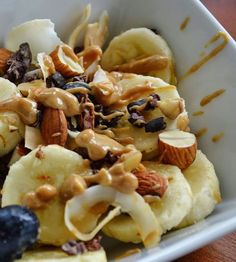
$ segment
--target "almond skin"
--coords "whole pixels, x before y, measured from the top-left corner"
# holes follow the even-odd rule
[[[67,121],[64,113],[63,110],[56,109],[50,108],[49,107],[44,109],[43,117],[41,125],[41,133],[46,145],[53,144],[57,144],[61,146],[65,146],[68,134],[67,127]]]
[[[186,169],[188,167],[192,164],[196,157],[197,147],[196,137],[192,134],[187,132],[176,130],[178,131],[175,130],[171,131],[166,131],[159,134],[158,142],[158,146],[160,157],[161,158],[163,163],[165,164],[169,164],[177,166],[182,170],[182,169]]]
[[[3,48],[0,48],[0,75],[2,75],[6,72],[7,66],[7,62],[10,57],[11,57],[13,53],[7,49]]]
[[[136,190],[139,194],[143,196],[146,195],[152,195],[162,197],[166,191],[168,187],[168,180],[162,176],[158,173],[154,171],[149,171],[146,170],[141,172],[136,172],[133,174],[137,177],[138,181],[138,187]]]

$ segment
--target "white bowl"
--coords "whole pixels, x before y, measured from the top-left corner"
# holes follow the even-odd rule
[[[227,91],[204,108],[205,114],[200,117],[191,117],[191,125],[193,132],[204,127],[208,128],[208,132],[200,141],[199,146],[214,164],[219,178],[223,197],[223,201],[209,217],[203,221],[190,227],[170,233],[165,236],[158,247],[149,250],[145,250],[140,254],[129,257],[124,261],[169,261],[188,253],[236,229],[236,177],[235,173],[236,157],[236,119],[235,115],[236,107],[236,75],[235,71],[236,65],[236,44],[230,36],[229,42],[223,50],[200,69],[179,84],[179,91],[186,100],[187,109],[190,116],[192,112],[200,110],[199,102],[206,95],[222,87]],[[118,0],[91,0],[93,16],[92,20],[98,17],[102,10],[107,9],[111,18],[110,29],[111,37],[128,28],[144,26],[151,28],[157,28],[168,42],[172,49],[176,60],[178,76],[183,75],[189,67],[200,59],[200,53],[209,51],[203,47],[217,31],[225,31],[222,27],[200,2],[196,0]],[[50,18],[56,25],[56,30],[65,41],[78,19],[82,9],[88,2],[84,0],[72,0],[68,1],[58,0],[0,0],[0,39],[1,45],[7,32],[14,26],[28,20],[38,18]],[[113,257],[128,245],[110,241],[109,246]],[[221,131],[226,134],[218,144],[211,141],[211,136]],[[180,23],[188,16],[190,17],[190,22],[184,31],[179,30]]]

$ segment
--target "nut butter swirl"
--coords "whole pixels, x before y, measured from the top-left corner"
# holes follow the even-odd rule
[[[96,160],[103,159],[106,155],[109,150],[115,155],[119,155],[120,157],[118,161],[114,165],[108,169],[103,167],[97,174],[91,176],[87,176],[83,177],[88,185],[91,184],[96,183],[108,186],[111,186],[115,188],[119,191],[128,194],[134,192],[138,186],[138,181],[135,175],[130,172],[139,166],[142,156],[141,152],[137,150],[134,146],[130,145],[125,147],[114,140],[106,136],[101,134],[96,134],[92,129],[88,129],[81,132],[76,138],[76,142],[79,147],[83,147],[87,149],[89,156],[92,160]]]
[[[50,107],[56,109],[62,109],[66,116],[72,116],[80,114],[80,105],[76,97],[70,93],[61,89],[57,88],[39,88],[37,89],[32,91],[32,92],[29,97],[47,107]]]

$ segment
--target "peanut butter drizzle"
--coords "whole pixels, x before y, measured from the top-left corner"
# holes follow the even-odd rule
[[[211,94],[206,96],[200,101],[200,105],[203,106],[204,106],[211,102],[212,100],[221,95],[225,92],[225,89],[220,89],[216,91]]]
[[[196,132],[195,135],[198,139],[199,138],[206,134],[207,130],[207,128],[202,128]]]
[[[37,120],[37,111],[38,113],[37,107],[37,103],[27,98],[24,98],[16,96],[14,97],[4,101],[0,102],[0,111],[12,111],[18,114],[22,122],[27,125],[31,125],[35,123]]]
[[[146,94],[148,95],[149,93],[156,89],[154,88],[156,87],[152,87],[151,84],[147,83],[149,84],[142,86],[137,86],[133,88],[129,89],[122,94],[119,101],[118,101],[111,106],[112,108],[116,108],[119,107],[124,106],[130,103],[130,101],[136,100],[137,99]]]
[[[125,148],[120,144],[114,140],[110,138],[105,135],[100,134],[96,134],[93,130],[89,129],[87,129],[78,134],[78,135],[75,139],[77,146],[87,148],[90,159],[95,160],[103,159],[106,155],[108,151],[111,151],[114,155],[120,154],[125,151]]]
[[[184,79],[193,73],[197,71],[205,64],[211,59],[224,49],[227,44],[229,40],[227,34],[223,32],[219,32],[214,36],[210,39],[210,40],[205,46],[205,48],[209,46],[211,44],[217,41],[217,40],[221,38],[223,39],[223,43],[222,43],[211,51],[208,55],[204,56],[201,60],[192,66],[179,80],[180,81],[184,80]]]
[[[220,141],[223,137],[224,136],[224,132],[221,132],[212,136],[212,142],[216,143]]]
[[[192,115],[193,116],[200,116],[204,114],[204,111],[195,111],[197,112],[193,112]]]
[[[43,104],[44,106],[63,110],[66,116],[72,116],[80,114],[80,105],[76,97],[68,92],[58,88],[39,88],[31,91],[33,92],[30,94],[30,98],[34,99],[34,100]]]
[[[190,20],[190,19],[189,15],[188,17],[186,17],[180,25],[180,30],[183,31],[187,26]]]
[[[103,113],[99,112],[95,112],[95,115],[97,115],[104,119],[105,120],[110,120],[116,117],[123,116],[124,114],[125,113],[118,111],[116,111],[108,115],[104,115]]]

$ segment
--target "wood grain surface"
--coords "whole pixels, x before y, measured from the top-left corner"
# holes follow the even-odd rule
[[[175,261],[176,262],[236,262],[236,232],[235,232],[213,243],[198,250]],[[203,3],[217,19],[225,28],[231,35],[236,40],[236,0],[202,0]]]

